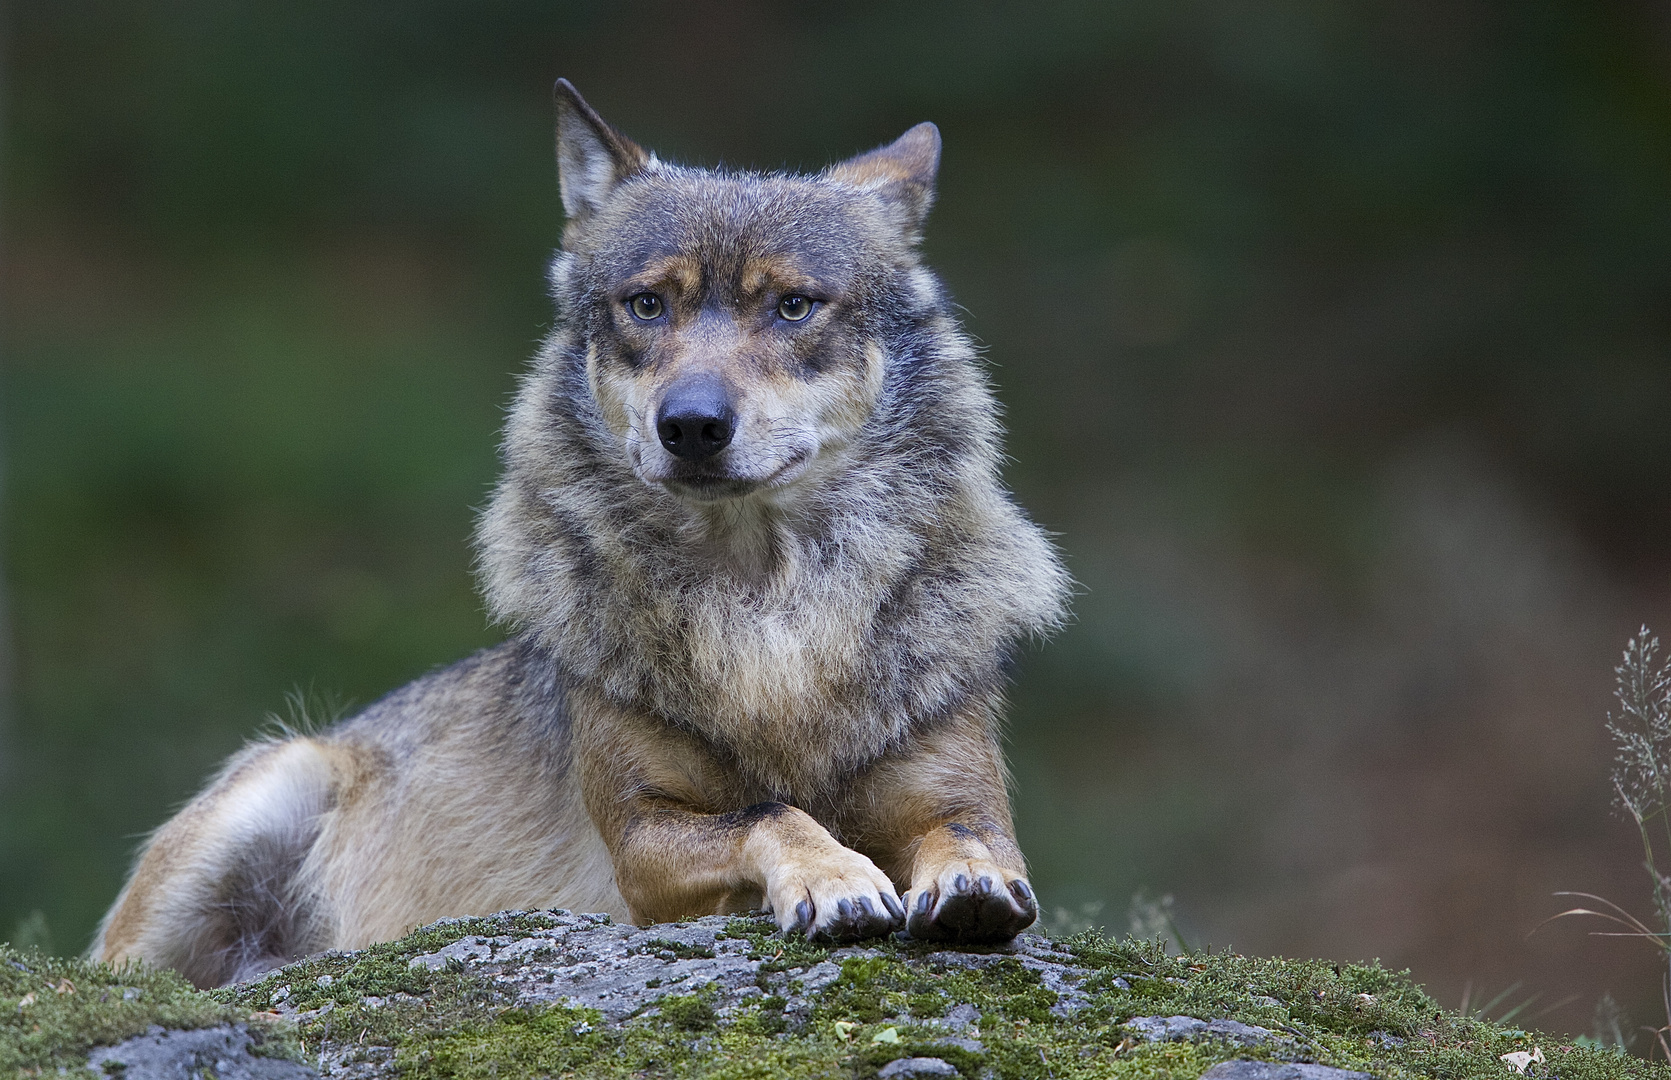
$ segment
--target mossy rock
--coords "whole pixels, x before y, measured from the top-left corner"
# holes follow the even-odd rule
[[[1341,1080],[1321,1066],[1393,1078],[1512,1080],[1504,1054],[1541,1050],[1534,1074],[1563,1079],[1671,1078],[1671,1068],[1444,1011],[1406,977],[1377,966],[1255,958],[1228,953],[1169,954],[1158,944],[1085,934],[1058,941],[1027,935],[1005,949],[949,950],[899,940],[829,949],[779,936],[767,920],[714,917],[648,929],[614,925],[604,917],[535,911],[439,923],[361,952],[321,954],[249,983],[202,995],[172,975],[6,952],[0,968],[0,1067],[13,1071],[74,1069],[94,1046],[119,1042],[151,1027],[200,1028],[235,1022],[248,1025],[259,1053],[280,1054],[333,1077],[672,1077],[763,1078],[909,1076],[916,1067],[971,1078],[1197,1078],[1216,1065],[1215,1076]],[[75,994],[55,993],[61,978],[75,983]],[[139,987],[138,996],[104,992]]]
[[[55,958],[0,945],[0,1076],[36,1075],[84,1066],[93,1047],[115,1045],[157,1029],[176,1031],[225,1027],[238,1031],[238,1039],[256,1052],[290,1059],[299,1055],[294,1026],[275,1021],[249,1023],[249,1010],[200,992],[175,973],[133,965],[113,967],[80,959]]]

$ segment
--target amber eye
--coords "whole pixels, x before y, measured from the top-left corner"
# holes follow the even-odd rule
[[[813,301],[806,296],[791,294],[781,300],[777,310],[780,317],[787,321],[798,322],[807,318],[813,310]]]
[[[663,304],[659,297],[651,293],[642,293],[631,297],[628,301],[628,305],[634,317],[642,321],[651,321],[659,317],[663,311]]]

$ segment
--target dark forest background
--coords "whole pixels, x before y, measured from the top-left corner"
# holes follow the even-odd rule
[[[1537,1023],[1582,1032],[1605,991],[1647,1023],[1660,1007],[1651,951],[1562,923],[1527,937],[1565,888],[1599,892],[1648,913],[1635,831],[1611,813],[1604,715],[1622,643],[1671,604],[1671,6],[1589,0],[868,4],[14,0],[5,7],[0,245],[4,244],[3,504],[6,712],[0,731],[0,932],[83,949],[136,845],[292,693],[356,704],[494,640],[469,577],[471,519],[495,473],[495,434],[516,374],[550,320],[541,272],[562,226],[552,160],[551,81],[566,74],[611,121],[667,158],[738,166],[812,169],[934,119],[947,149],[926,247],[988,351],[1011,431],[1009,480],[1032,513],[1056,533],[1083,588],[1072,629],[1019,663],[1011,741],[1020,831],[1046,905],[1123,930],[1132,894],[1172,895],[1182,932],[1195,943],[1409,966],[1449,1006],[1504,991],[1559,1007]]]

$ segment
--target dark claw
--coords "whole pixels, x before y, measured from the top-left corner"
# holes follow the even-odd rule
[[[833,917],[824,925],[808,932],[810,939],[834,942],[850,942],[886,934],[893,927],[890,919],[878,912],[875,902],[871,897],[842,898],[836,901]]]
[[[933,898],[931,892],[926,889],[919,893],[915,905],[915,914],[922,915],[927,913],[932,904]]]
[[[790,932],[800,932],[809,930],[812,921],[813,911],[810,901],[804,900],[796,904],[796,919],[790,928]]]
[[[989,895],[995,892],[992,878],[988,876],[983,876],[978,880],[977,887],[974,891],[978,894],[985,894]]]
[[[897,898],[887,891],[881,892],[881,898],[890,915],[891,925],[898,925],[904,922],[905,914]]]
[[[1030,925],[1032,921],[1036,919],[1038,911],[1038,903],[1027,881],[1018,879],[1010,885],[1010,889],[1018,902],[1026,919],[1025,925]]]
[[[953,892],[960,894],[967,892],[969,883],[966,875],[959,874],[954,878],[953,885]]]

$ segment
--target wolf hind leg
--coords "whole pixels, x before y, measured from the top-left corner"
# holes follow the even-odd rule
[[[104,921],[90,953],[109,962],[137,959],[178,970],[201,988],[247,979],[330,944],[323,939],[326,919],[320,898],[308,887],[306,867],[325,813],[336,803],[334,749],[306,736],[250,746],[234,758],[208,788],[149,840],[131,878]]]

